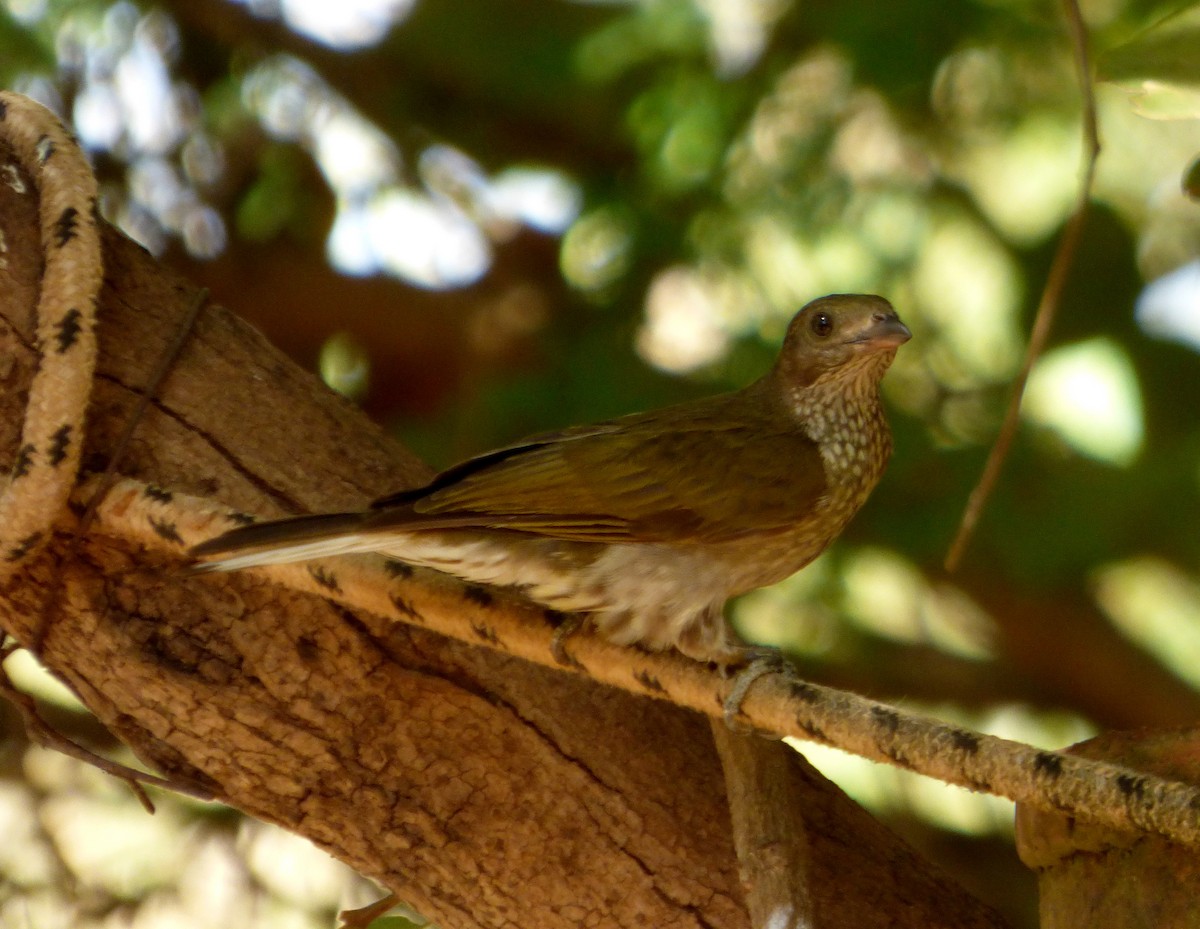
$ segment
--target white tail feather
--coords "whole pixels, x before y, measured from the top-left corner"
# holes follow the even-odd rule
[[[202,572],[217,571],[231,571],[251,567],[298,562],[333,556],[373,551],[377,550],[381,540],[378,536],[348,534],[318,540],[245,551],[222,558],[197,564],[195,569]]]

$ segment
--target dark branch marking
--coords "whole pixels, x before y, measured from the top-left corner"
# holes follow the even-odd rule
[[[251,525],[257,523],[257,517],[249,514],[238,512],[228,514],[228,519],[232,522],[240,526]]]
[[[171,503],[174,498],[173,493],[168,490],[159,487],[155,485],[147,485],[143,492],[143,496],[147,499],[166,504]]]
[[[1146,781],[1144,777],[1133,775],[1122,774],[1118,777],[1116,782],[1119,790],[1128,798],[1135,798],[1139,801],[1143,800],[1145,796]]]
[[[14,480],[28,474],[33,462],[33,457],[36,450],[33,445],[27,443],[21,447],[18,451],[12,474]]]
[[[809,740],[825,744],[832,744],[829,738],[822,728],[815,723],[797,716],[796,719],[796,724],[801,731],[804,732]]]
[[[413,574],[414,570],[412,566],[404,562],[393,559],[386,559],[384,562],[384,568],[386,572],[390,577],[404,579],[410,578]]]
[[[76,237],[79,212],[74,206],[66,208],[54,223],[54,233],[57,246],[62,248]]]
[[[396,594],[392,594],[390,597],[391,602],[399,614],[419,621],[423,621],[421,614],[406,600]]]
[[[47,455],[50,466],[57,466],[65,460],[70,446],[70,438],[72,430],[72,425],[62,425],[52,436],[49,449]]]
[[[1035,772],[1056,779],[1062,775],[1063,771],[1063,762],[1062,758],[1052,753],[1051,752],[1038,752],[1035,758],[1034,767]]]
[[[55,326],[58,331],[56,336],[58,353],[63,354],[74,345],[83,329],[80,321],[83,317],[78,309],[71,308]]]
[[[151,516],[148,521],[151,527],[158,536],[167,541],[179,544],[183,544],[183,540],[179,535],[174,523]]]
[[[666,693],[666,690],[656,676],[645,670],[640,670],[634,674],[634,680],[646,690],[650,692],[661,693]]]
[[[978,753],[981,744],[979,735],[966,730],[956,729],[950,732],[953,745],[957,749],[969,755],[974,755]]]
[[[819,690],[812,685],[802,682],[794,682],[789,684],[789,692],[790,696],[810,705],[819,705],[822,701],[822,696]]]
[[[899,729],[901,721],[898,713],[892,709],[882,706],[873,706],[870,711],[871,717],[875,724],[885,731],[887,735],[894,736]]]
[[[19,561],[28,555],[31,550],[36,546],[44,534],[40,531],[35,531],[23,539],[12,549],[8,553],[6,559],[9,563]]]
[[[475,636],[482,641],[493,645],[497,645],[501,644],[501,640],[494,628],[491,625],[471,623],[471,629]]]
[[[335,593],[341,593],[340,588],[335,575],[330,571],[320,566],[309,566],[308,571],[310,575],[318,585]]]
[[[881,736],[886,737],[888,744],[880,744],[880,752],[898,766],[908,769],[912,769],[913,765],[909,757],[905,755],[900,746],[891,741],[895,738],[901,726],[902,721],[899,713],[885,706],[876,705],[871,708],[870,713],[872,720],[882,731]]]
[[[484,587],[477,585],[468,585],[464,587],[464,598],[468,601],[476,604],[482,607],[491,607],[495,601],[492,593]]]

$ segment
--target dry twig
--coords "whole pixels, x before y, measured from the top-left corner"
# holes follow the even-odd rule
[[[1018,426],[1021,403],[1030,372],[1043,351],[1059,307],[1063,290],[1077,254],[1089,204],[1100,146],[1097,125],[1096,106],[1089,60],[1086,27],[1076,0],[1063,0],[1079,77],[1083,101],[1083,173],[1076,205],[1059,242],[1040,299],[1023,365],[1014,383],[1004,419],[979,480],[968,500],[958,530],[945,558],[946,571],[956,571],[984,509],[994,489],[1015,437]]]

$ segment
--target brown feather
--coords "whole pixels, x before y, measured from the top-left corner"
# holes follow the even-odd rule
[[[799,429],[794,419],[757,404],[747,404],[739,391],[714,404],[714,398],[544,436],[464,462],[433,479],[426,488],[401,493],[377,502],[359,529],[368,533],[435,528],[470,527],[515,530],[563,540],[590,542],[716,543],[788,529],[813,512],[826,487],[818,446]],[[705,468],[688,467],[688,463],[704,461]]]

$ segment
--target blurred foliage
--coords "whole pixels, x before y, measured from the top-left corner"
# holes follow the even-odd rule
[[[0,84],[33,94],[70,116],[97,161],[106,216],[203,282],[440,465],[524,433],[638,409],[747,382],[767,366],[788,318],[808,298],[835,290],[885,293],[915,332],[886,381],[897,451],[884,483],[841,543],[803,575],[739,603],[736,618],[753,638],[784,644],[811,675],[1053,746],[1098,726],[1171,725],[1200,712],[1189,662],[1200,617],[1200,392],[1200,204],[1200,5],[1121,0],[1087,2],[1103,148],[1090,217],[1049,354],[1034,372],[1019,441],[960,577],[944,578],[938,565],[994,435],[1058,234],[1078,192],[1081,97],[1059,3],[976,0],[849,3],[729,0],[575,3],[547,0],[346,4],[340,31],[320,31],[341,4],[10,0],[0,6]],[[839,782],[900,821],[918,845],[945,852],[945,828],[963,834],[975,852],[945,857],[1022,925],[1032,910],[993,807],[938,820],[910,784],[879,793],[887,775],[837,764]],[[35,896],[59,879],[41,875],[4,891]]]

